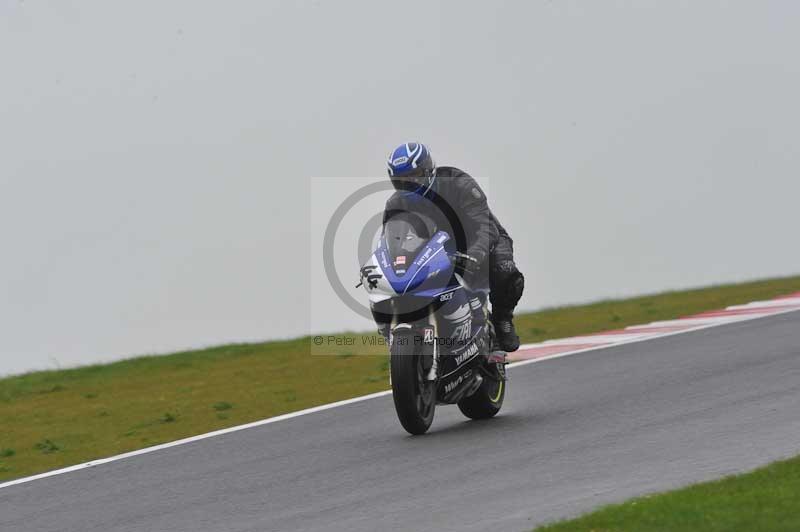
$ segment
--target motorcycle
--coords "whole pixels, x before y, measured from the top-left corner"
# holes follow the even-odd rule
[[[390,380],[396,412],[402,426],[412,435],[424,434],[431,426],[437,405],[456,404],[464,415],[472,419],[484,419],[494,417],[502,407],[506,390],[505,353],[495,348],[495,336],[488,309],[488,286],[468,286],[455,264],[459,254],[451,237],[446,231],[435,231],[423,217],[406,213],[387,220],[377,248],[361,270],[359,286],[363,285],[368,295],[373,315],[387,337],[390,354]]]

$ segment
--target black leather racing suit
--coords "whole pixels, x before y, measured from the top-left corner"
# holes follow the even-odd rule
[[[524,278],[514,262],[512,239],[490,210],[485,194],[473,178],[458,168],[450,167],[437,167],[433,184],[422,199],[419,195],[399,190],[388,199],[384,215],[384,222],[397,212],[416,212],[424,215],[435,222],[437,230],[444,230],[453,235],[459,250],[482,261],[485,269],[487,258],[493,320],[505,319],[510,321],[524,288]]]

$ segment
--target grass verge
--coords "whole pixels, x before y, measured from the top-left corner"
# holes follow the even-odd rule
[[[347,398],[388,389],[388,359],[383,346],[370,346],[361,333],[346,333],[338,336],[353,341],[327,347],[328,356],[312,355],[311,337],[287,341],[228,345],[161,356],[146,356],[114,363],[64,370],[39,372],[0,379],[0,480],[7,480],[96,459]],[[531,342],[595,332],[705,311],[800,291],[800,276],[670,293],[553,309],[518,316],[517,325],[523,342]]]
[[[800,456],[786,461],[778,462],[752,472],[656,495],[637,498],[621,504],[608,506],[578,518],[537,528],[536,532],[620,532],[633,531],[674,532],[702,531],[707,532],[787,532],[800,530]]]

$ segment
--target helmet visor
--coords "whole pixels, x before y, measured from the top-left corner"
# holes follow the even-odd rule
[[[427,185],[431,172],[426,168],[420,166],[402,174],[395,176],[395,180],[409,182],[418,185]]]

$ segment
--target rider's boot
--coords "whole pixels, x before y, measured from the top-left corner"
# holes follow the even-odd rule
[[[520,341],[515,329],[513,321],[513,312],[500,309],[495,309],[493,313],[492,319],[494,326],[498,345],[502,350],[510,353],[518,350],[520,346]]]

